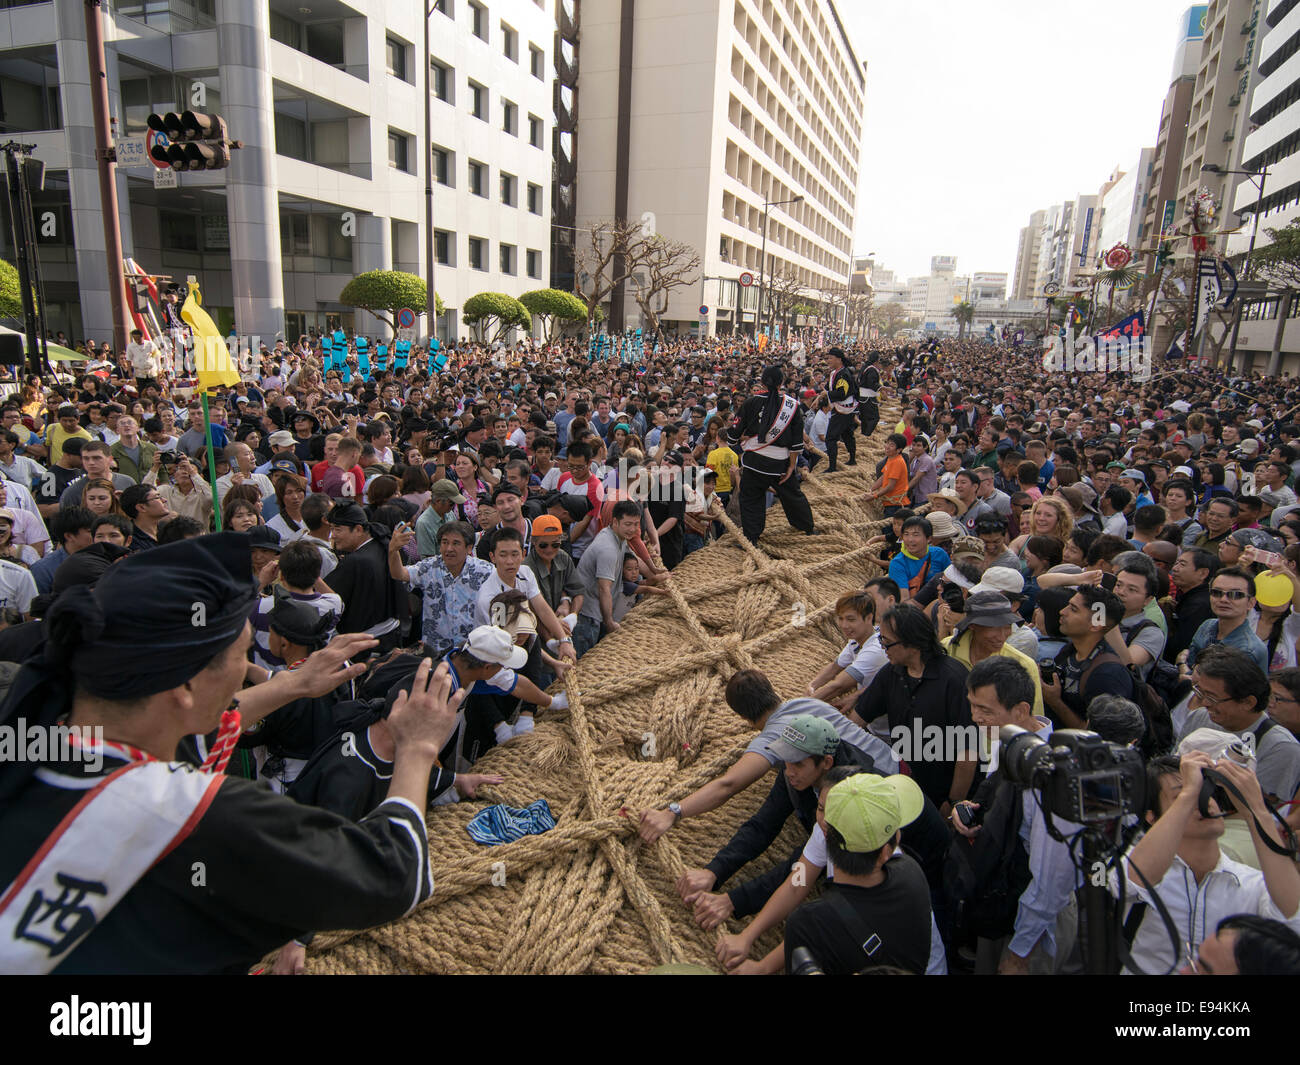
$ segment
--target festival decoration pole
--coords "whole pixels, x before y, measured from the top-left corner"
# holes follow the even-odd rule
[[[216,532],[222,532],[222,519],[217,484],[216,464],[208,395],[207,391],[203,389],[199,393],[204,422],[209,479],[213,503],[214,528]]]

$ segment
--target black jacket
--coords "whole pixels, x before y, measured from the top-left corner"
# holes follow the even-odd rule
[[[1185,594],[1179,599],[1174,618],[1169,627],[1168,638],[1163,656],[1168,662],[1175,662],[1179,653],[1188,648],[1200,624],[1214,616],[1210,607],[1209,580]]]

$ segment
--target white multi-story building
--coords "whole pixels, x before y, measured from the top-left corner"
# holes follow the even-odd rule
[[[1119,243],[1128,243],[1136,256],[1145,235],[1142,226],[1148,205],[1154,153],[1154,148],[1143,148],[1136,164],[1123,171],[1117,171],[1114,177],[1102,188],[1099,199],[1101,213],[1100,236],[1095,248],[1098,254],[1102,254]]]
[[[205,303],[221,329],[270,338],[336,323],[377,332],[377,320],[342,306],[338,295],[352,275],[390,267],[424,275],[424,158],[435,160],[436,288],[448,309],[440,333],[460,334],[459,309],[467,297],[482,290],[515,293],[549,285],[554,17],[540,0],[437,0],[430,18],[433,146],[424,146],[421,6],[360,0],[217,0],[119,0],[104,7],[110,109],[117,139],[144,136],[148,113],[189,108],[225,116],[231,138],[244,142],[228,170],[178,174],[178,188],[156,188],[151,167],[116,171],[124,251],[151,273],[199,279]],[[10,1],[0,20],[0,86],[7,134],[32,144],[47,167],[45,190],[35,197],[38,218],[52,218],[40,246],[50,327],[106,340],[112,327],[100,208],[82,4]]]
[[[1251,131],[1245,136],[1238,169],[1254,172],[1255,181],[1246,180],[1237,186],[1231,210],[1246,213],[1248,223],[1241,233],[1229,238],[1227,249],[1232,256],[1247,251],[1253,229],[1258,225],[1257,248],[1269,244],[1268,229],[1282,229],[1300,218],[1300,58],[1300,3],[1295,0],[1269,0],[1259,25],[1258,76],[1249,100]],[[1278,336],[1278,317],[1283,298],[1273,296],[1245,303],[1236,350],[1248,368],[1295,373],[1300,369],[1300,322],[1300,302],[1292,299],[1288,318],[1283,327],[1277,364],[1270,357]],[[1264,187],[1262,201],[1258,185],[1261,181]]]
[[[641,219],[658,233],[697,249],[706,281],[673,291],[660,321],[666,329],[693,329],[704,304],[707,332],[754,331],[760,275],[794,275],[809,298],[847,286],[851,274],[865,95],[865,74],[832,0],[675,0],[671,3],[582,0],[577,167],[577,244],[594,222],[616,218]],[[631,281],[610,299],[609,324],[616,329],[640,324]],[[757,281],[743,293],[737,282],[744,271]],[[764,203],[767,210],[766,263],[762,262]]]

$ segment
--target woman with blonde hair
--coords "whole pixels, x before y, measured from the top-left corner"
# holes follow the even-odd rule
[[[1031,536],[1047,536],[1059,540],[1063,545],[1068,541],[1074,525],[1073,517],[1067,502],[1052,496],[1043,496],[1034,503],[1031,509],[1023,532],[1008,546],[1023,561],[1023,547]]]

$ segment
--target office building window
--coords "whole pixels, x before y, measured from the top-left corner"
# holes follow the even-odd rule
[[[454,19],[454,4],[453,0],[434,0],[433,10],[447,17]]]
[[[436,146],[431,147],[432,155],[433,172],[436,180],[439,184],[449,187],[453,187],[454,163],[454,154],[443,148]]]
[[[488,168],[487,164],[471,160],[468,165],[469,182],[470,192],[474,195],[483,197],[487,196],[486,188],[487,186]]]
[[[506,132],[512,135],[517,135],[518,131],[518,109],[516,104],[506,100],[502,100],[502,129]]]
[[[542,49],[530,44],[529,48],[530,56],[530,69],[532,76],[540,80],[544,80],[545,53]]]
[[[517,180],[515,176],[502,172],[500,175],[500,197],[503,204],[510,206],[516,206],[517,201],[516,196]]]
[[[488,91],[486,87],[470,80],[468,84],[471,95],[471,112],[473,116],[484,121],[488,121]]]
[[[485,270],[485,260],[486,242],[483,238],[469,237],[468,244],[469,264],[472,270]]]
[[[529,143],[533,148],[543,149],[544,126],[544,122],[541,118],[530,114],[529,119]]]
[[[386,37],[387,70],[390,75],[404,81],[411,81],[408,70],[408,49],[405,43],[393,37]]]
[[[454,234],[447,231],[435,229],[434,242],[435,262],[440,265],[453,265],[451,259],[451,253],[454,246]]]
[[[527,208],[530,213],[537,215],[542,214],[542,195],[543,191],[541,186],[530,182],[527,187]]]
[[[481,4],[470,2],[472,33],[486,42],[488,38],[488,26],[487,9]]]
[[[504,22],[499,23],[503,38],[502,50],[504,55],[513,62],[518,62],[518,36],[515,30]]]
[[[500,269],[502,273],[512,275],[516,273],[515,262],[515,246],[502,243],[500,246],[499,256]]]
[[[409,153],[410,138],[406,135],[389,129],[388,136],[388,144],[389,166],[402,171],[410,172]]]
[[[437,99],[454,105],[454,73],[453,69],[435,60],[430,60],[430,85],[432,93]]]
[[[541,277],[541,252],[534,249],[529,249],[526,253],[526,263],[527,275],[531,278],[537,279]]]

